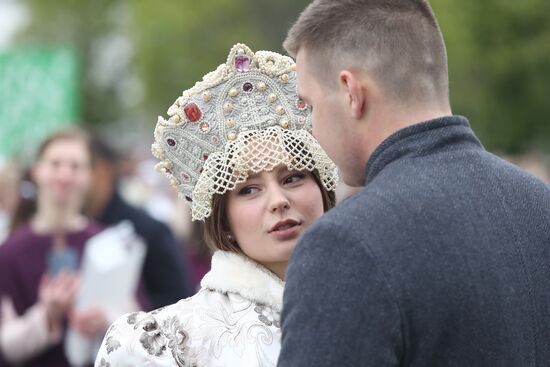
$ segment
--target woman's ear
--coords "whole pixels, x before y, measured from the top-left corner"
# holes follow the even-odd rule
[[[351,117],[355,119],[360,119],[364,116],[367,105],[367,94],[365,89],[366,87],[363,82],[363,79],[359,72],[348,70],[342,70],[339,74],[339,78],[338,78],[340,86],[345,94],[347,106]]]

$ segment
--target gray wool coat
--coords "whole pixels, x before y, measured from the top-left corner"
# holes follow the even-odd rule
[[[282,315],[282,351],[277,364],[281,367],[327,366],[494,367],[512,367],[550,366],[550,189],[547,184],[486,151],[473,133],[466,118],[449,116],[408,127],[392,135],[376,149],[367,164],[367,185],[363,190],[330,211],[307,231],[297,245],[288,269]]]

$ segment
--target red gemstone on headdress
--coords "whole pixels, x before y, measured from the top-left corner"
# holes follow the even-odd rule
[[[250,63],[250,58],[247,56],[238,55],[240,56],[236,56],[235,61],[235,67],[238,72],[244,72],[249,71]]]
[[[251,92],[253,90],[253,86],[252,83],[247,82],[243,84],[243,90],[246,92]]]
[[[187,174],[186,173],[182,173],[181,175],[181,179],[182,178],[184,182],[189,182],[191,181],[191,177]]]
[[[194,103],[188,103],[184,108],[184,112],[187,117],[191,122],[195,122],[197,121],[202,117],[202,113],[198,106]]]
[[[298,99],[296,103],[296,105],[298,109],[303,110],[307,107],[306,103],[301,99]]]
[[[168,138],[167,141],[168,145],[173,147],[174,145],[175,147],[176,143],[174,139],[170,138]]]
[[[207,160],[209,156],[209,154],[207,153],[203,153],[203,160]]]

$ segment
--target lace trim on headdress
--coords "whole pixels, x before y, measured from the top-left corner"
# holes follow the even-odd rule
[[[250,173],[255,173],[272,170],[280,165],[284,165],[290,170],[298,170],[317,171],[324,187],[331,192],[337,187],[335,166],[312,135],[304,130],[286,130],[274,126],[261,130],[254,130],[242,133],[236,140],[227,143],[223,152],[213,153],[206,162],[193,192],[192,203],[192,214],[193,220],[203,220],[210,215],[213,195],[217,194],[222,195],[246,180]]]

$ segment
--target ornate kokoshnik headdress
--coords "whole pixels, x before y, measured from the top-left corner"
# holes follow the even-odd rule
[[[334,190],[338,180],[335,166],[311,134],[311,109],[297,96],[295,66],[291,58],[274,52],[260,51],[253,53],[245,44],[237,44],[231,49],[226,63],[206,75],[190,89],[185,91],[168,110],[169,119],[158,118],[152,152],[161,161],[156,168],[171,180],[171,185],[190,202],[193,220],[203,220],[210,215],[213,195],[233,190],[237,184],[244,182],[250,172],[269,171],[282,164],[291,169],[312,171],[317,170],[322,183],[327,190]]]

